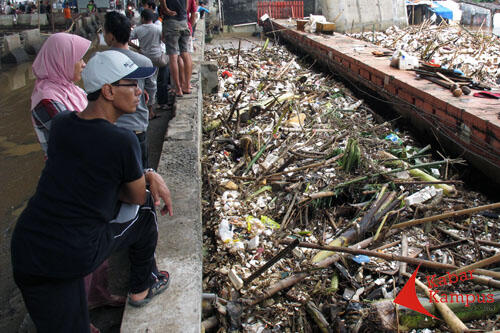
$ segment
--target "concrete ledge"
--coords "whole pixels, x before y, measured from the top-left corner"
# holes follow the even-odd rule
[[[204,45],[204,21],[200,21],[196,33],[192,83],[193,93],[177,100],[177,116],[170,121],[157,170],[164,178],[171,191],[174,208],[174,217],[159,216],[158,221],[159,238],[156,253],[158,268],[170,271],[171,281],[169,289],[143,308],[133,308],[127,305],[122,318],[121,332],[166,332],[173,333],[200,332],[201,328],[202,264],[201,174],[201,131],[202,97],[200,81],[200,65],[198,61],[203,59]]]
[[[21,43],[20,34],[16,33],[4,37],[4,46],[5,54],[2,55],[1,60],[4,63],[11,63],[18,64],[29,60],[28,56]]]
[[[41,38],[40,31],[39,29],[31,29],[29,30],[25,30],[21,32],[24,42],[24,48],[28,54],[34,55],[37,54],[43,44],[43,42]]]
[[[12,15],[0,15],[0,26],[3,27],[12,27],[14,24],[14,16]]]

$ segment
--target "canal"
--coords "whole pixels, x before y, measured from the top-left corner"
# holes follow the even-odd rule
[[[8,67],[3,65],[0,75],[0,182],[1,186],[0,217],[1,243],[0,253],[0,332],[16,332],[24,315],[24,307],[20,293],[13,281],[10,262],[10,239],[16,220],[34,191],[44,164],[44,155],[38,142],[31,123],[30,112],[30,97],[35,81],[31,69],[32,62]]]

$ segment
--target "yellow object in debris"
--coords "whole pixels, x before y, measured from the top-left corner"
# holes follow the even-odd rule
[[[290,127],[294,127],[298,128],[302,126],[304,126],[304,122],[306,118],[306,116],[304,113],[300,113],[298,116],[294,116],[289,119],[285,122],[285,126]]]
[[[238,189],[238,185],[233,182],[234,181],[229,180],[224,182],[223,181],[222,186],[225,188],[229,190],[236,190]]]
[[[263,224],[272,229],[278,229],[280,228],[280,224],[279,224],[272,219],[264,215],[262,215],[260,220]]]

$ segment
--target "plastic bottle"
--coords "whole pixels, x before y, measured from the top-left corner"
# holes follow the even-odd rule
[[[221,239],[224,243],[228,243],[232,241],[233,239],[233,234],[232,225],[230,225],[228,219],[224,219],[220,222],[219,227],[219,235]]]

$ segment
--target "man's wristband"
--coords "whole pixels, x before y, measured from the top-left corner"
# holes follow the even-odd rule
[[[151,172],[156,173],[156,171],[152,168],[148,168],[144,169],[144,175],[147,173]]]

